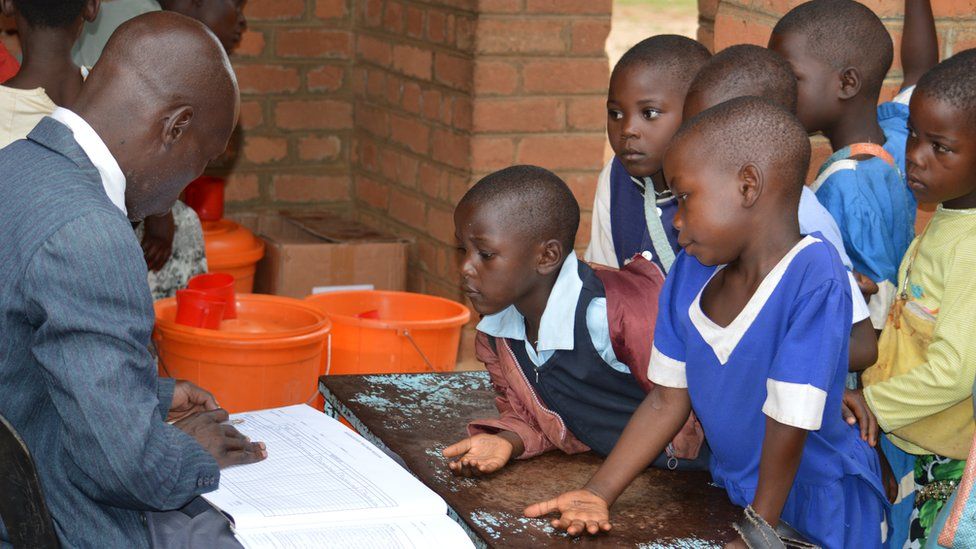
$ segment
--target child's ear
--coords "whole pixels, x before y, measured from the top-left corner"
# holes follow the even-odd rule
[[[751,162],[741,166],[739,173],[739,190],[741,197],[741,203],[744,208],[749,208],[754,205],[763,191],[764,187],[764,178],[762,170],[759,166]]]
[[[169,147],[178,142],[189,128],[192,122],[194,115],[194,111],[191,106],[185,105],[175,109],[166,117],[162,139],[164,146]]]
[[[849,99],[855,97],[860,91],[862,84],[862,80],[858,69],[854,67],[849,67],[842,70],[839,74],[840,81],[839,96],[842,99]]]
[[[17,13],[16,7],[13,0],[0,0],[0,11],[3,15],[8,17],[15,18]]]
[[[100,8],[101,0],[86,0],[85,5],[83,9],[82,14],[83,19],[87,22],[91,22],[95,21]]]
[[[542,248],[537,267],[537,272],[542,275],[547,275],[560,268],[564,258],[564,252],[562,244],[557,240],[553,239],[545,242],[541,245]]]

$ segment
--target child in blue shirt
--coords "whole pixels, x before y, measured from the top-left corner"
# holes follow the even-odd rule
[[[745,537],[756,544],[757,529],[768,535],[788,523],[807,539],[828,549],[881,547],[885,504],[877,455],[839,415],[846,374],[851,312],[850,283],[836,250],[817,233],[801,236],[796,213],[811,148],[804,129],[792,115],[767,100],[747,96],[723,103],[684,123],[664,157],[666,178],[679,203],[676,223],[682,248],[662,291],[648,376],[659,386],[638,408],[610,456],[584,488],[525,509],[530,518],[555,510],[562,514],[552,525],[575,535],[610,530],[609,507],[674,433],[691,407],[700,419],[712,451],[711,473],[735,505],[746,507],[750,519],[736,525],[740,534],[726,547],[746,547]]]
[[[584,256],[588,262],[619,268],[637,253],[650,252],[652,259],[666,274],[678,250],[677,237],[672,221],[677,206],[664,181],[661,164],[665,148],[682,120],[682,111],[686,90],[693,77],[710,55],[705,47],[689,38],[673,35],[660,35],[643,40],[627,51],[613,69],[607,99],[607,135],[615,155],[600,174],[594,201],[590,244]]]
[[[904,179],[904,153],[907,136],[907,94],[877,108],[882,85],[893,58],[892,40],[880,19],[868,8],[853,0],[813,0],[795,7],[776,24],[768,47],[785,56],[799,80],[798,117],[808,132],[822,132],[830,141],[834,153],[821,167],[812,188],[820,201],[837,220],[855,271],[862,273],[878,284],[879,291],[870,302],[872,324],[876,330],[882,329],[895,293],[898,266],[914,234],[915,200]],[[906,73],[914,75],[914,68],[906,63]]]

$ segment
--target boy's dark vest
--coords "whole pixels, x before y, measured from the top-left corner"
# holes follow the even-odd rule
[[[579,440],[601,455],[609,454],[633,413],[646,395],[646,391],[631,373],[618,371],[606,363],[594,347],[587,327],[586,314],[588,306],[594,298],[605,297],[604,285],[589,266],[580,261],[578,271],[583,283],[575,313],[574,350],[558,350],[541,366],[536,368],[528,356],[523,341],[514,341],[509,345],[532,388],[541,398],[546,406],[562,417],[567,427]]]
[[[648,230],[644,207],[644,197],[636,183],[632,179],[618,158],[614,157],[611,164],[610,181],[610,204],[611,234],[618,265],[622,266],[636,254],[648,251],[653,255],[652,261],[665,270],[655,250]],[[662,210],[661,220],[668,240],[676,254],[679,249],[678,242],[678,232],[673,225],[677,204],[673,199],[656,205]]]

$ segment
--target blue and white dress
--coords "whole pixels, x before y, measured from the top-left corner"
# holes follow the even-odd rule
[[[840,410],[847,368],[852,309],[848,277],[834,247],[817,233],[803,238],[770,272],[738,316],[726,327],[719,327],[704,314],[700,305],[701,292],[721,267],[706,267],[684,252],[678,256],[662,291],[648,378],[660,385],[687,389],[713,452],[710,468],[715,482],[725,488],[732,502],[743,507],[753,502],[759,478],[759,468],[767,416],[781,423],[809,431],[799,468],[781,517],[816,543],[828,548],[881,548],[886,508],[878,459],[873,449],[860,439],[857,427],[846,424]]]

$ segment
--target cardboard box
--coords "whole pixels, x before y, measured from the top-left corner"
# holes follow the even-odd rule
[[[313,289],[321,287],[370,285],[379,290],[405,290],[409,241],[385,234],[334,214],[318,213],[252,213],[233,215],[233,219],[263,239],[266,245],[265,256],[258,264],[255,276],[254,292],[303,298],[313,293]]]

